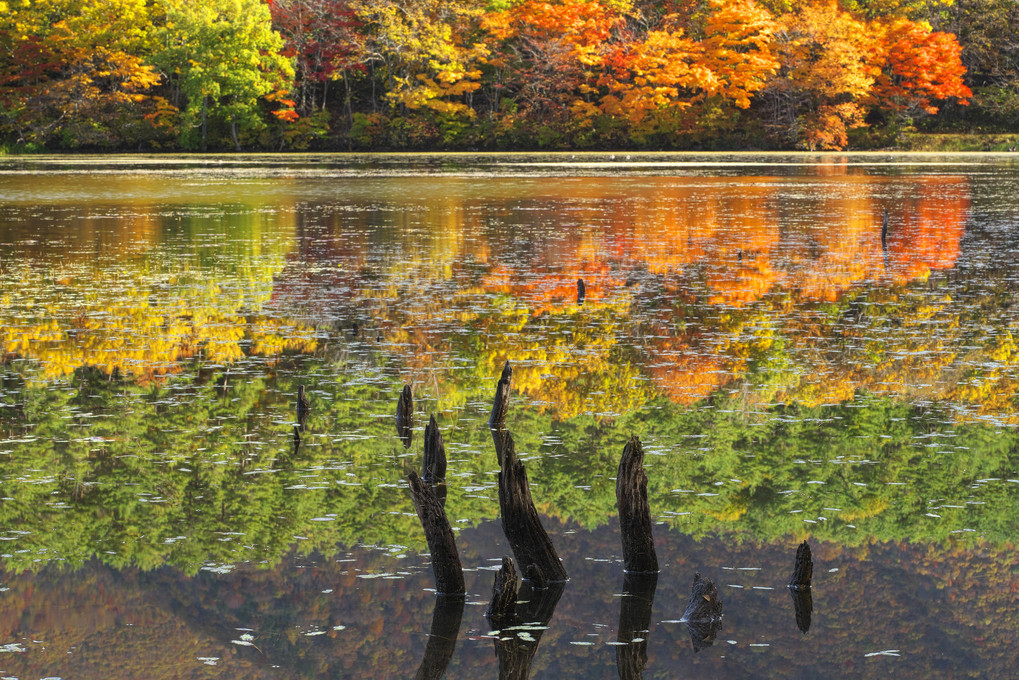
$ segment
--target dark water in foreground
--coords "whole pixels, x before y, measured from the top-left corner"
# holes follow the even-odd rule
[[[0,165],[0,676],[17,678],[426,677],[446,667],[446,677],[634,677],[646,653],[643,677],[1013,677],[1018,646],[1016,533],[1019,526],[1018,346],[1019,168],[1008,157],[759,156],[653,157],[344,158],[21,159]],[[484,617],[496,567],[509,549],[499,526],[495,455],[486,425],[498,372],[507,359],[515,366],[509,421],[537,504],[571,578],[560,595],[524,606],[539,624],[494,634]],[[466,570],[468,595],[462,609],[435,597],[424,537],[406,490],[405,473],[420,467],[423,425],[435,413],[449,456],[447,508]],[[614,491],[616,465],[630,433],[643,440],[661,571],[651,600],[625,595]],[[719,630],[691,630],[681,619],[695,571],[718,583],[725,613]],[[815,552],[809,627],[787,587],[797,543],[806,538]],[[395,401],[404,383],[415,390],[415,428],[409,450],[395,437]],[[297,386],[305,385],[313,408],[298,444],[293,434]],[[585,280],[585,303],[576,303],[576,279]]]

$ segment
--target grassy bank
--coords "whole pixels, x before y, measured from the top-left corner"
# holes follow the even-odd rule
[[[897,146],[897,150],[923,152],[1003,152],[1019,149],[1019,133],[954,133],[948,134],[916,133],[906,135]]]

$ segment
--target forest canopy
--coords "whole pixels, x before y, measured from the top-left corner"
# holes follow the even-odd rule
[[[1014,40],[1019,14],[1012,0],[608,0],[410,0],[399,5],[379,0],[226,0],[213,4],[168,0],[2,0],[0,14],[0,149],[152,150],[270,149],[761,148],[841,149],[850,145],[888,143],[915,129],[1011,129],[1019,109],[1019,56]]]

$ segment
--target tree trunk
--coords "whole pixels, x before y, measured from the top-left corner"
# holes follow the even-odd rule
[[[425,427],[424,438],[424,461],[423,478],[426,483],[437,484],[444,482],[447,464],[442,436],[438,428],[434,415],[431,414],[429,424]]]
[[[406,449],[410,448],[412,440],[413,414],[413,401],[412,392],[410,386],[405,384],[398,401],[396,416],[396,425],[398,435]]]
[[[425,533],[430,552],[437,593],[444,595],[464,595],[465,586],[460,558],[455,543],[455,539],[444,509],[430,487],[422,481],[415,471],[411,471],[408,476],[413,502]]]
[[[647,488],[648,480],[643,465],[644,453],[639,439],[632,435],[625,447],[617,470],[616,493],[625,572],[638,573],[656,573],[659,569],[654,543]]]
[[[539,579],[547,583],[562,582],[568,580],[568,575],[547,533],[542,525],[532,499],[524,465],[516,459],[512,437],[507,432],[501,470],[499,474],[499,495],[503,529],[524,578],[532,580]]]

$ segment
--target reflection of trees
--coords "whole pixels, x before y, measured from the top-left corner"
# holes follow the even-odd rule
[[[302,552],[356,544],[424,546],[398,463],[402,451],[388,414],[400,383],[392,379],[367,384],[343,365],[310,361],[301,379],[218,373],[199,379],[176,377],[158,389],[137,387],[98,373],[77,373],[74,389],[52,390],[4,379],[4,402],[23,406],[0,409],[0,430],[17,445],[0,461],[6,499],[0,505],[0,525],[19,528],[5,545],[9,570],[37,569],[36,559],[62,558],[75,565],[95,556],[114,566],[150,569],[168,562],[193,573],[204,565],[249,560],[275,562],[296,539]],[[597,420],[585,415],[558,421],[553,413],[513,407],[509,419],[543,513],[594,527],[615,517],[614,477],[618,447],[634,432],[644,433],[651,505],[662,520],[693,535],[732,534],[766,540],[786,535],[834,538],[851,543],[907,538],[939,543],[971,529],[995,544],[1012,539],[1019,486],[1007,482],[1016,467],[1016,436],[987,426],[954,424],[949,410],[912,407],[885,399],[861,399],[842,407],[774,407],[749,413],[736,397],[715,400],[714,409],[686,408],[660,399],[613,419]],[[456,420],[455,436],[447,443],[452,479],[470,481],[450,484],[445,508],[456,527],[496,516],[495,461],[485,423],[491,382],[464,397],[486,411],[446,411],[436,414],[444,431]],[[315,397],[301,449],[292,448],[293,397],[299,380]],[[365,412],[387,413],[387,417],[365,420]]]

